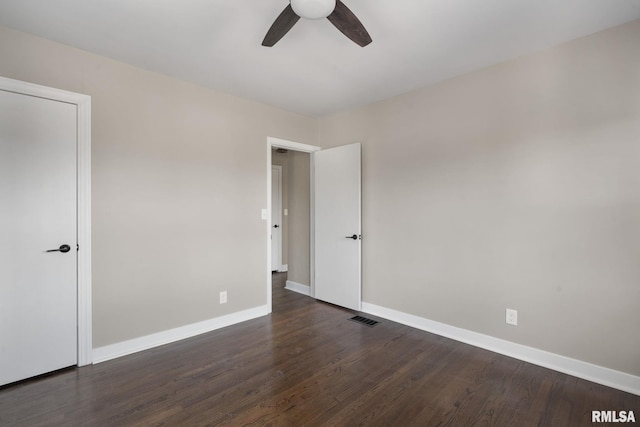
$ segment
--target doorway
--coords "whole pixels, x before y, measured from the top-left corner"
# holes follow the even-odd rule
[[[267,137],[267,206],[265,218],[271,223],[271,184],[272,151],[274,147],[303,152],[311,154],[309,164],[309,277],[308,296],[358,311],[361,309],[362,269],[361,198],[361,143],[355,143],[320,150],[318,147]],[[267,227],[267,249],[268,273],[271,277],[271,227]],[[267,280],[267,299],[268,311],[272,312],[272,284],[269,276]]]
[[[267,161],[270,172],[273,165],[282,167],[281,223],[282,245],[281,272],[277,273],[276,283],[283,285],[292,290],[312,296],[313,279],[312,228],[313,220],[311,174],[311,158],[310,154],[321,149],[318,147],[275,138],[267,137]],[[268,241],[268,265],[273,266],[274,258],[271,236],[273,218],[272,191],[268,191],[268,223],[270,223]],[[267,285],[267,299],[270,313],[272,308],[273,275],[271,267],[268,272]],[[272,174],[268,173],[268,190],[273,189]]]
[[[311,159],[309,153],[279,147],[272,150],[272,191],[271,196],[272,204],[271,208],[272,276],[272,291],[275,295],[281,287],[308,295],[310,288],[310,241],[311,163]]]

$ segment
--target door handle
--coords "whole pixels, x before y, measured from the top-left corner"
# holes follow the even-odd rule
[[[350,236],[346,236],[346,238],[356,240],[361,239],[361,236],[354,234]]]
[[[272,227],[274,228],[279,228],[279,224],[278,226],[277,224]]]
[[[69,252],[71,248],[70,247],[70,246],[66,244],[62,244],[58,249],[52,249],[45,251],[48,252],[54,252],[58,251],[64,253]]]

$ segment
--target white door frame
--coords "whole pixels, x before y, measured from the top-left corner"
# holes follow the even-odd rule
[[[92,299],[91,292],[92,288],[91,277],[91,97],[89,96],[7,78],[0,77],[0,90],[43,98],[76,105],[77,109],[77,241],[79,249],[77,253],[77,282],[78,362],[78,366],[92,364]]]
[[[267,137],[267,219],[266,234],[267,250],[267,264],[266,268],[267,272],[266,283],[268,313],[272,313],[272,274],[271,265],[272,261],[271,236],[271,210],[272,212],[271,201],[272,194],[271,184],[272,149],[279,148],[308,153],[312,153],[320,150],[320,147],[296,142],[272,137]],[[314,213],[313,200],[313,190],[314,186],[313,173],[313,163],[310,158],[310,190],[311,192],[310,221],[310,291],[312,298],[314,295],[314,274],[315,270],[314,255],[314,228],[313,217]]]

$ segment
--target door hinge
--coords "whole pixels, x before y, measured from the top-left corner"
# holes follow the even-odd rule
[[[79,244],[75,245],[77,246],[77,251],[79,251]]]

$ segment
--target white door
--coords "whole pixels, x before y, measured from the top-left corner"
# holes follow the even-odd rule
[[[9,383],[65,367],[77,364],[77,326],[76,177],[77,105],[9,92],[0,90],[0,385]]]
[[[359,311],[361,307],[361,146],[359,143],[313,152],[315,191],[314,189],[315,223],[315,297],[320,300]]]
[[[282,262],[282,179],[282,167],[274,165],[272,168],[272,203],[271,228],[272,260],[271,271],[280,271]]]

